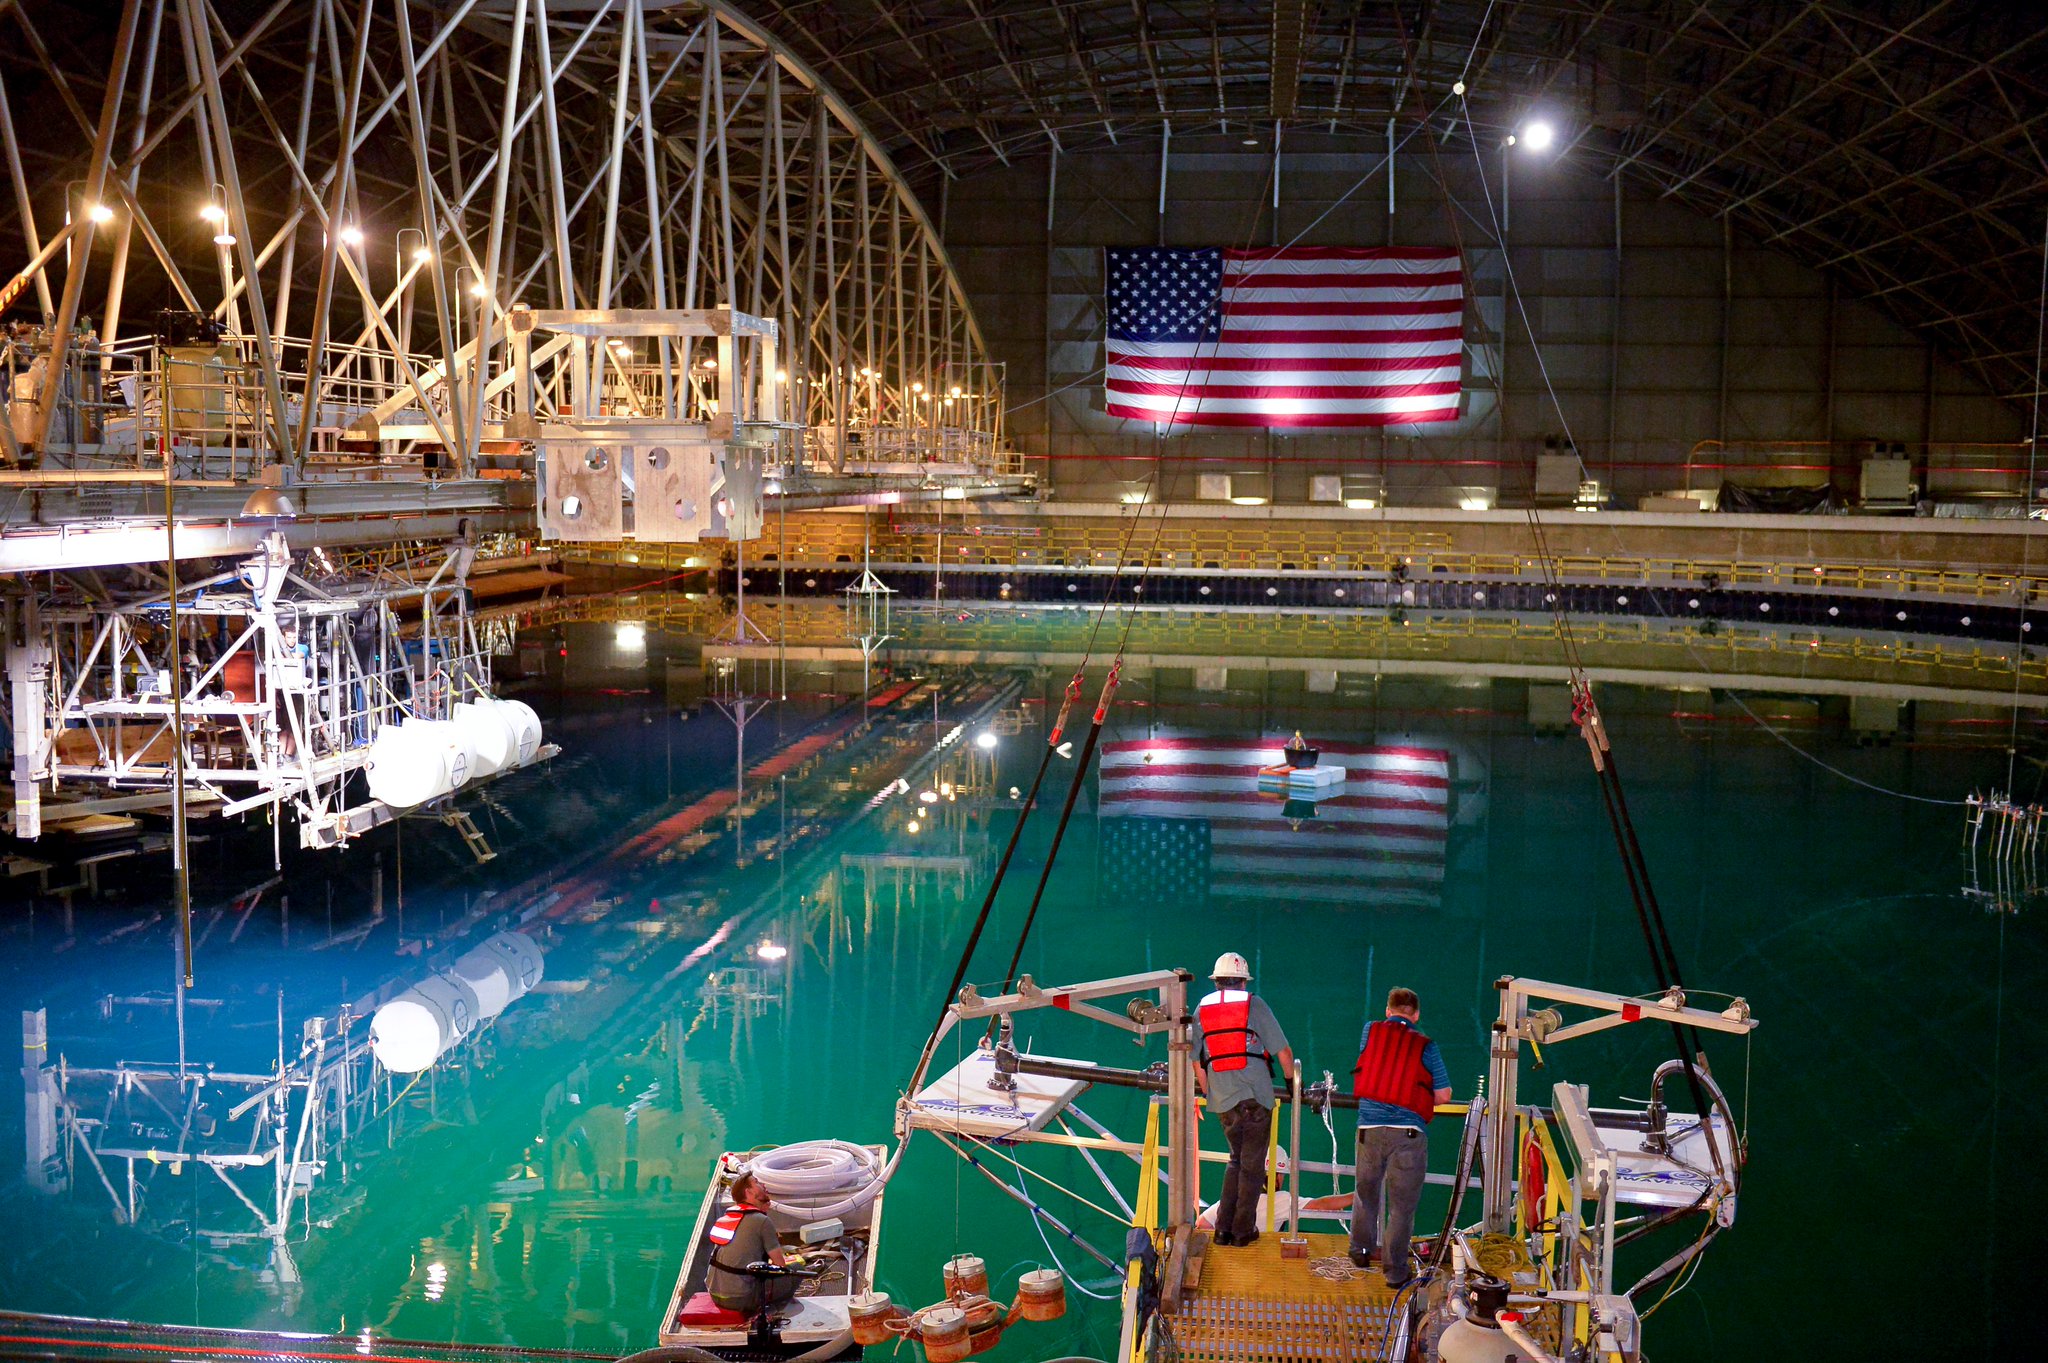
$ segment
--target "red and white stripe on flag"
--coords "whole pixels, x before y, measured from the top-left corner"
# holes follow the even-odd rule
[[[1112,328],[1106,348],[1106,411],[1112,415],[1187,426],[1324,427],[1404,425],[1456,420],[1460,412],[1463,354],[1464,275],[1457,251],[1446,248],[1287,248],[1221,251],[1220,326],[1214,338],[1151,340]]]
[[[1099,813],[1105,817],[1203,819],[1210,826],[1210,893],[1216,896],[1301,901],[1439,906],[1445,872],[1450,819],[1450,752],[1421,746],[1338,743],[1321,745],[1321,762],[1346,768],[1348,778],[1335,792],[1316,801],[1313,818],[1288,819],[1277,796],[1257,792],[1258,769],[1281,762],[1280,744],[1223,738],[1165,737],[1103,744],[1099,770]]]

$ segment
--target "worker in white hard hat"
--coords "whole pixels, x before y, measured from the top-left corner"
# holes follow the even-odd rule
[[[1278,1073],[1291,1073],[1294,1057],[1283,1031],[1265,1001],[1248,990],[1251,972],[1246,958],[1234,951],[1220,955],[1211,974],[1217,988],[1202,1000],[1196,1013],[1201,1033],[1197,1084],[1222,1123],[1230,1151],[1215,1221],[1218,1245],[1249,1245],[1258,1238],[1257,1203],[1264,1186],[1275,1098],[1273,1081]]]

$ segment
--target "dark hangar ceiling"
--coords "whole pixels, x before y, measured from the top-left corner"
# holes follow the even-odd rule
[[[1551,112],[1565,131],[1564,153],[1591,171],[1730,222],[1739,234],[1817,267],[1925,336],[1997,392],[2023,402],[2034,395],[2048,158],[2048,9],[1989,0],[1924,3],[1661,3],[1651,0],[1404,0],[1400,3],[1150,3],[1146,0],[735,0],[839,87],[912,177],[962,176],[1007,161],[1155,139],[1169,122],[1176,136],[1270,128],[1274,119],[1381,139],[1389,114],[1454,123],[1451,85],[1463,76],[1481,137],[1498,136],[1532,110]]]

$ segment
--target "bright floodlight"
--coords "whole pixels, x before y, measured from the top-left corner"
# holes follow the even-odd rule
[[[487,292],[483,283],[480,281],[471,286],[469,291],[472,297],[479,299],[483,299]]]
[[[995,749],[998,743],[996,735],[989,731],[984,731],[975,738],[976,745],[983,750],[987,751]]]
[[[360,246],[365,238],[361,228],[353,224],[347,224],[340,228],[338,236],[341,242],[345,245],[352,247]]]
[[[224,221],[226,216],[224,208],[217,203],[209,202],[201,210],[200,215],[204,221],[217,224]]]
[[[760,959],[770,961],[782,960],[788,956],[788,947],[765,939],[754,948],[755,955]]]
[[[415,248],[411,259],[418,264],[425,264],[433,260],[433,253],[430,247],[423,245]]]
[[[114,212],[110,207],[104,204],[97,203],[90,206],[88,211],[91,219],[94,223],[103,225],[113,220]]]
[[[1529,122],[1521,128],[1520,139],[1521,144],[1533,153],[1547,150],[1553,145],[1555,138],[1555,127],[1546,121],[1538,119]]]

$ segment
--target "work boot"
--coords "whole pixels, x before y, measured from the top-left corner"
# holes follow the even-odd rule
[[[1348,1258],[1352,1265],[1361,1269],[1369,1269],[1373,1264],[1373,1256],[1370,1252],[1356,1249],[1349,1251]]]

